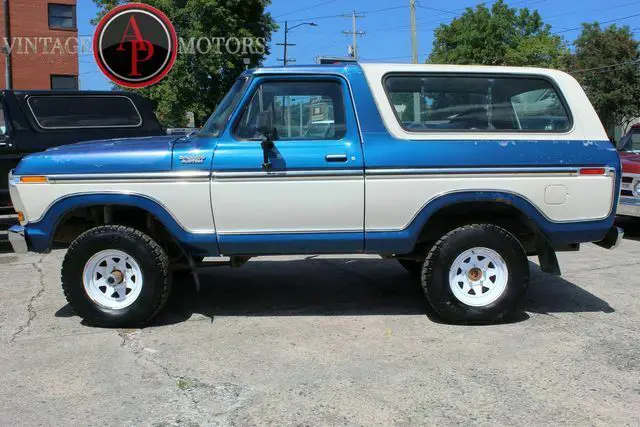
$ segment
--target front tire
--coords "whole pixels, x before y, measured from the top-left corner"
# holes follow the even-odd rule
[[[71,244],[64,259],[62,269],[62,286],[67,300],[76,313],[90,324],[106,327],[127,327],[140,326],[149,322],[163,307],[170,292],[169,260],[163,249],[149,236],[138,230],[123,226],[107,225],[92,229],[82,234]]]
[[[489,323],[499,321],[517,309],[528,287],[529,279],[529,267],[525,251],[519,241],[505,229],[489,224],[476,224],[457,228],[443,236],[430,250],[424,263],[422,271],[422,285],[427,299],[436,312],[446,321],[454,323]]]

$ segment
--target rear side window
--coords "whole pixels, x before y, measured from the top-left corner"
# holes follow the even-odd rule
[[[142,123],[142,119],[136,107],[129,98],[122,96],[33,96],[28,99],[28,104],[39,126],[45,129],[130,127],[139,127]]]
[[[260,116],[272,131],[272,137],[276,140],[338,140],[344,138],[346,131],[344,102],[340,83],[333,81],[309,81],[305,82],[285,81],[272,81],[261,84],[254,94],[251,101],[245,108],[234,134],[237,138],[251,140],[260,138],[258,124]]]
[[[464,75],[455,76],[447,75],[392,75],[385,78],[384,86],[397,118],[405,130],[414,132],[431,131],[548,132],[567,132],[572,126],[570,115],[556,88],[546,79],[533,77]]]

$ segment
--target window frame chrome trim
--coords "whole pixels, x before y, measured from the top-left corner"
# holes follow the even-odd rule
[[[26,103],[37,125],[44,130],[57,130],[80,129],[96,129],[119,128],[138,128],[143,126],[144,120],[139,110],[131,98],[124,95],[107,95],[103,94],[97,95],[90,95],[86,96],[62,94],[50,94],[45,95],[39,94],[31,95],[26,97]],[[31,100],[38,97],[43,98],[51,98],[55,97],[60,98],[87,98],[91,97],[98,98],[123,98],[129,101],[138,115],[139,121],[137,125],[121,125],[99,126],[57,126],[53,127],[47,126],[43,126],[39,120],[31,104]]]
[[[409,135],[442,135],[459,133],[471,136],[478,133],[501,134],[512,134],[552,135],[565,136],[572,133],[576,129],[576,124],[573,113],[564,95],[556,81],[548,76],[533,73],[529,74],[511,73],[506,72],[502,73],[490,72],[471,72],[467,71],[461,72],[452,72],[448,71],[444,72],[433,71],[423,72],[419,71],[413,72],[405,71],[401,72],[391,71],[384,74],[381,79],[381,84],[387,101],[390,105],[396,120],[401,129]],[[462,77],[513,78],[546,80],[549,83],[556,93],[567,115],[570,125],[567,130],[561,132],[540,130],[525,130],[479,129],[475,130],[471,129],[427,129],[423,130],[407,129],[403,124],[391,100],[386,85],[386,80],[390,77],[398,77],[396,76],[425,77]]]

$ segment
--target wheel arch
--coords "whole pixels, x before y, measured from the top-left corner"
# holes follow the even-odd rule
[[[185,249],[195,254],[203,253],[210,254],[217,251],[217,241],[215,233],[200,234],[187,231],[160,202],[142,195],[119,193],[93,193],[89,194],[71,195],[58,200],[50,206],[44,215],[37,223],[29,224],[29,234],[32,245],[37,252],[46,252],[50,250],[54,242],[54,238],[61,228],[76,212],[98,208],[127,209],[131,212],[140,212],[151,218],[162,227],[171,238]],[[131,225],[141,219],[135,219],[135,221],[126,221],[120,225]],[[95,225],[103,225],[111,221],[97,221]],[[215,247],[215,251],[211,249],[213,244]]]
[[[525,235],[523,233],[546,238],[544,227],[544,223],[549,221],[530,201],[520,195],[502,191],[462,191],[442,195],[432,200],[425,205],[416,216],[409,227],[412,231],[413,240],[412,244],[414,248],[431,238],[437,238],[456,227],[479,222],[493,223],[506,229],[520,239]],[[523,225],[522,229],[518,229],[517,225]]]

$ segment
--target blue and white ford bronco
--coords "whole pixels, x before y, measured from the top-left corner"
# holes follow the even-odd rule
[[[499,67],[422,65],[354,64],[257,69],[244,72],[199,133],[186,137],[153,137],[93,141],[53,148],[24,158],[10,176],[11,197],[22,223],[11,230],[10,239],[16,252],[47,252],[56,247],[69,247],[62,266],[62,287],[71,306],[88,322],[106,326],[128,326],[148,323],[164,305],[171,288],[171,270],[175,264],[188,265],[195,273],[206,257],[222,257],[230,266],[239,266],[253,256],[299,254],[376,254],[397,259],[409,272],[419,277],[428,300],[438,314],[449,322],[494,322],[515,310],[530,281],[527,255],[538,255],[542,271],[560,275],[556,250],[577,250],[581,242],[596,242],[608,249],[616,246],[623,233],[613,225],[620,185],[620,161],[584,91],[570,75],[555,70]]]

